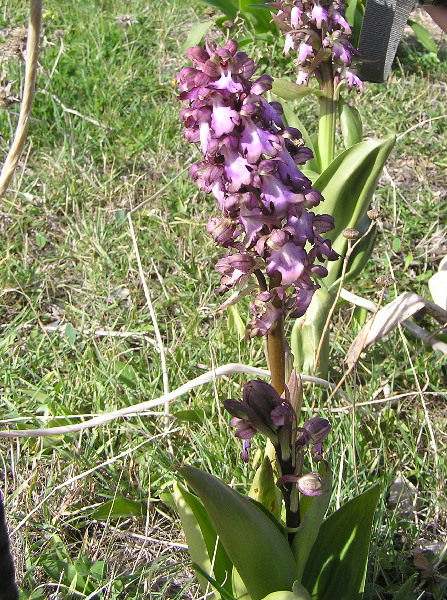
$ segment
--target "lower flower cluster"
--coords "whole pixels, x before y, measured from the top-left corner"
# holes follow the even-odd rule
[[[220,294],[238,285],[243,285],[254,273],[261,284],[260,293],[250,307],[253,317],[248,329],[251,336],[266,335],[285,312],[300,316],[304,314],[318,286],[313,279],[326,276],[327,271],[322,262],[339,258],[324,235],[333,228],[333,218],[328,215],[316,215],[307,209],[318,205],[324,199],[298,167],[312,157],[312,152],[306,147],[299,130],[283,125],[281,104],[267,101],[262,95],[272,86],[272,78],[266,75],[251,79],[256,69],[254,63],[245,53],[237,51],[237,43],[231,39],[223,47],[207,44],[206,49],[195,47],[188,50],[188,56],[195,65],[181,70],[177,78],[180,90],[180,100],[189,100],[189,106],[180,112],[187,141],[200,143],[204,159],[191,167],[190,174],[200,189],[214,194],[221,213],[208,221],[207,230],[218,244],[226,249],[226,254],[217,264],[216,269],[221,275]]]
[[[269,384],[260,380],[254,380],[246,383],[244,387],[242,400],[228,399],[224,401],[225,408],[233,417],[231,423],[236,429],[235,436],[243,440],[243,446],[242,457],[248,462],[248,450],[252,439],[255,434],[259,433],[267,437],[274,446],[278,465],[278,469],[281,475],[277,482],[278,487],[294,483],[302,494],[310,496],[320,496],[323,492],[321,476],[317,472],[302,473],[305,451],[310,449],[315,461],[323,461],[323,454],[322,443],[332,429],[328,420],[320,417],[314,417],[304,422],[300,428],[297,424],[297,416],[289,399],[280,397],[277,391]]]

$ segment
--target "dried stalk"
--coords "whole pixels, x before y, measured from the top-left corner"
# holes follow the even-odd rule
[[[31,0],[30,13],[26,51],[25,80],[22,102],[21,104],[18,123],[15,136],[5,161],[0,176],[0,199],[3,197],[13,176],[25,144],[31,111],[35,93],[35,86],[37,70],[37,65],[39,41],[41,27],[42,5],[42,0]]]

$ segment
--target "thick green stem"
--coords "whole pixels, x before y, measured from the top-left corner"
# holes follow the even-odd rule
[[[319,67],[319,81],[321,90],[324,94],[319,98],[320,110],[318,136],[318,147],[320,167],[321,173],[325,170],[333,160],[335,155],[335,138],[336,120],[338,104],[335,98],[335,94],[332,64],[329,62],[324,62]]]

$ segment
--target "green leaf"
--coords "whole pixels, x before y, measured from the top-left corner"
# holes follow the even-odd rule
[[[40,232],[37,232],[36,235],[36,242],[40,249],[43,249],[47,243],[47,239],[45,235]]]
[[[239,0],[239,9],[242,16],[250,21],[256,33],[261,34],[270,31],[277,31],[276,25],[271,22],[271,17],[269,7],[265,5],[264,0],[257,0],[257,4],[255,0]]]
[[[332,485],[332,474],[330,470],[326,474],[324,480],[324,484],[325,493],[318,497],[313,498],[311,503],[305,514],[296,534],[292,544],[292,550],[296,559],[297,571],[297,580],[301,581],[306,563],[310,553],[316,540],[330,501]]]
[[[310,591],[311,595],[319,600],[361,600],[365,580],[373,517],[380,494],[379,486],[375,486],[348,502],[323,522],[306,564],[302,580],[303,585]]]
[[[360,34],[363,18],[365,8],[363,0],[347,0],[347,7],[345,12],[345,16],[348,22],[353,29],[353,36],[351,40],[354,46],[354,47],[358,47],[359,36]]]
[[[311,600],[310,596],[306,589],[298,583],[296,581],[293,587],[293,591],[277,591],[270,594],[262,600]]]
[[[400,250],[401,246],[401,242],[400,238],[394,237],[392,241],[392,247],[394,252],[398,252]]]
[[[213,6],[225,14],[229,19],[233,20],[236,18],[237,12],[239,9],[239,4],[237,0],[201,0],[209,6]]]
[[[189,48],[198,45],[202,40],[211,27],[214,23],[212,19],[207,21],[198,23],[192,26],[186,39],[182,47],[182,51],[185,52]]]
[[[315,173],[319,173],[318,162],[316,155],[316,149],[314,141],[307,131],[306,128],[293,109],[291,104],[287,102],[283,102],[282,104],[284,112],[285,121],[287,126],[297,128],[301,133],[306,144],[306,146],[310,148],[314,154],[314,158],[308,161],[305,166],[306,174],[312,181],[316,180],[318,176],[312,178],[309,174],[309,171],[314,171]]]
[[[293,326],[291,337],[291,347],[294,358],[294,365],[299,373],[317,375],[326,378],[329,366],[329,338],[328,333],[326,331],[319,362],[318,373],[315,370],[315,355],[321,340],[328,315],[332,307],[335,298],[334,294],[331,294],[323,288],[319,288],[315,293],[311,303],[304,316],[296,320]]]
[[[77,333],[76,329],[75,329],[71,323],[67,323],[65,326],[64,331],[64,336],[70,345],[72,346],[75,344]]]
[[[231,592],[231,574],[233,565],[218,538],[215,530],[202,503],[199,498],[185,489],[182,485],[174,483],[173,498],[175,502],[177,511],[180,517],[187,542],[189,551],[192,561],[208,574],[214,576],[218,584],[223,586],[227,592]],[[207,590],[207,579],[198,575],[199,582],[205,594]]]
[[[219,592],[223,600],[236,600],[233,595],[228,592],[225,588],[218,584],[218,582],[213,578],[198,564],[193,562],[192,565],[196,572],[206,580],[213,586],[215,590]],[[208,594],[206,598],[209,598]]]
[[[245,336],[246,330],[246,326],[240,315],[237,305],[231,305],[228,309],[228,328],[230,332],[237,334],[239,341],[243,340]]]
[[[418,574],[413,574],[399,589],[393,597],[393,600],[409,600],[414,597],[412,593],[412,589]]]
[[[257,501],[270,511],[278,520],[281,516],[282,500],[281,502],[282,495],[276,483],[270,458],[267,455],[256,472],[248,496]]]
[[[142,517],[146,515],[147,508],[145,503],[128,499],[122,496],[117,496],[113,499],[105,502],[93,510],[90,516],[92,519],[99,520],[107,520],[110,518],[115,518]]]
[[[340,113],[340,125],[342,132],[345,149],[363,141],[363,132],[361,116],[359,112],[355,107],[351,106],[341,99],[339,100]]]
[[[313,210],[317,213],[328,213],[334,216],[335,224],[335,229],[326,235],[332,240],[335,249],[341,256],[345,255],[347,248],[347,240],[342,236],[342,231],[347,228],[356,228],[368,209],[379,178],[385,163],[395,143],[395,137],[363,141],[347,149],[339,155],[335,159],[313,184],[323,195],[326,200]],[[342,268],[341,260],[328,263],[329,276],[325,278],[325,285],[329,287],[338,278]]]
[[[180,469],[180,473],[194,489],[202,501],[210,519],[228,555],[246,586],[252,600],[259,600],[273,591],[291,589],[296,577],[295,561],[287,541],[274,524],[249,498],[243,496],[213,476],[193,467],[187,466]]]
[[[201,409],[197,408],[198,409],[188,409],[176,411],[171,414],[178,420],[190,423],[203,424],[207,417],[211,416],[211,410],[208,408]]]
[[[435,40],[427,29],[418,23],[410,19],[409,18],[407,22],[413,30],[417,39],[429,52],[438,53],[438,47]]]
[[[272,92],[281,98],[290,101],[298,99],[308,95],[323,96],[322,92],[317,88],[311,88],[307,86],[297,84],[287,80],[279,79],[275,79],[272,88]]]

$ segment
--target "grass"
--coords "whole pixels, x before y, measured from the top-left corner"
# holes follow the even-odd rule
[[[170,386],[175,388],[215,365],[237,361],[265,367],[259,342],[240,343],[236,327],[228,329],[226,314],[215,313],[217,277],[210,266],[220,257],[203,228],[214,205],[183,176],[164,187],[191,162],[191,150],[182,139],[173,77],[184,63],[182,45],[191,24],[203,15],[203,7],[190,2],[148,3],[99,0],[85,3],[59,2],[46,7],[37,91],[26,151],[2,207],[0,339],[2,427],[35,428],[79,422],[75,415],[94,415],[161,396],[164,390],[161,358],[142,286],[125,213],[150,198],[133,216],[136,239],[164,346]],[[170,419],[172,456],[163,418],[152,413],[116,421],[84,433],[58,437],[0,442],[2,485],[23,598],[176,598],[197,593],[176,517],[159,498],[171,486],[176,465],[188,461],[229,481],[248,482],[253,468],[240,464],[239,453],[220,408],[219,399],[238,395],[243,376],[204,386],[172,404],[171,414],[181,409],[206,409],[206,419],[199,413],[181,413]],[[435,548],[428,558],[435,563],[446,528],[446,508],[441,483],[446,479],[446,360],[398,330],[366,352],[344,389],[357,403],[383,399],[355,413],[329,413],[334,426],[330,453],[339,484],[332,505],[378,481],[384,490],[383,510],[378,511],[367,597],[384,599],[416,570],[411,559],[416,545]],[[402,56],[387,85],[369,85],[365,94],[355,99],[370,135],[402,134],[376,197],[383,215],[380,240],[374,257],[353,292],[375,299],[380,291],[373,284],[376,276],[393,270],[397,286],[389,291],[390,299],[408,289],[428,296],[427,281],[445,252],[444,181],[446,119],[431,120],[444,114],[446,63],[429,61],[420,52]],[[358,329],[357,314],[345,306],[337,315],[333,339],[331,378],[338,380],[343,356]],[[385,492],[400,470],[418,489],[418,511],[407,516],[387,507]],[[28,3],[17,0],[3,3],[0,14],[1,29],[26,26]],[[5,154],[16,123],[17,105],[0,113],[1,151]],[[18,57],[6,63],[15,94],[20,94],[24,66]],[[421,576],[417,581],[418,598],[441,598],[435,584]],[[131,12],[131,25],[117,23],[115,17]],[[307,403],[323,396],[320,390],[308,390]],[[309,108],[300,109],[304,121],[312,126]],[[121,507],[115,515],[109,512],[112,500]]]

